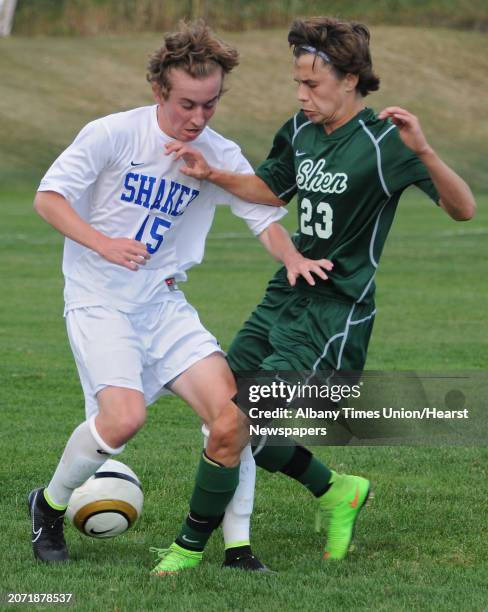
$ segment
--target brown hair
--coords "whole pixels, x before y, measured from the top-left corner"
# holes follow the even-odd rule
[[[180,21],[178,31],[167,33],[164,37],[164,45],[152,53],[149,59],[147,70],[147,80],[151,83],[159,85],[165,98],[169,93],[171,86],[169,75],[170,69],[181,68],[194,78],[203,78],[213,73],[219,66],[222,70],[224,75],[229,73],[238,63],[239,59],[237,50],[216,37],[208,26],[201,19],[191,23]]]
[[[380,80],[373,70],[369,47],[370,35],[368,28],[360,23],[344,21],[328,17],[314,17],[302,20],[295,20],[292,24],[288,36],[288,41],[296,58],[308,51],[303,46],[312,47],[318,51],[326,54],[337,76],[341,78],[348,73],[358,75],[359,79],[356,88],[364,96],[371,92],[379,89]]]

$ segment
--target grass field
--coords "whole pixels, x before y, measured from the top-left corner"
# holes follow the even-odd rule
[[[110,542],[96,542],[66,529],[73,562],[65,567],[45,567],[32,560],[25,496],[32,487],[47,482],[69,434],[83,417],[83,401],[62,318],[61,238],[32,213],[31,202],[37,176],[86,119],[113,109],[113,91],[121,91],[122,107],[146,102],[139,58],[157,42],[153,36],[136,40],[122,38],[94,39],[82,55],[79,41],[41,39],[2,41],[0,108],[5,120],[1,154],[1,202],[0,401],[3,424],[0,434],[0,482],[4,485],[0,513],[0,592],[73,592],[76,610],[211,610],[487,610],[488,604],[487,448],[380,448],[321,448],[316,452],[338,470],[363,473],[374,481],[376,501],[359,521],[356,552],[345,562],[326,566],[320,562],[321,541],[313,533],[313,498],[285,477],[258,474],[253,537],[255,550],[278,574],[272,577],[237,574],[220,570],[222,539],[218,533],[208,547],[205,564],[191,574],[163,580],[150,580],[147,572],[154,562],[148,548],[170,544],[186,511],[201,440],[198,421],[178,399],[164,399],[150,409],[148,423],[121,456],[140,476],[146,493],[143,517],[131,532]],[[416,190],[404,195],[378,274],[378,313],[368,358],[367,369],[404,370],[487,370],[488,352],[486,327],[488,196],[478,194],[478,217],[468,224],[455,224]],[[267,280],[276,267],[242,225],[225,210],[220,210],[209,239],[205,263],[192,271],[185,293],[225,347],[262,294]],[[463,166],[480,191],[486,159],[484,111],[477,99],[466,100],[459,120],[465,128],[461,135],[443,117],[449,116],[451,105],[425,97],[424,110],[439,129],[439,145],[452,161]],[[268,93],[278,110],[258,104],[267,81],[260,73],[251,106],[244,109],[230,93],[218,124],[250,148],[254,160],[263,156],[272,131],[290,109],[285,92],[289,81],[276,81]],[[440,91],[448,84],[448,53],[465,53],[475,66],[487,60],[476,56],[477,35],[461,35],[454,43],[442,32],[421,32],[412,52],[436,43],[443,52],[437,58]],[[245,37],[247,56],[242,83],[236,77],[232,88],[242,97],[258,58],[256,44],[266,44],[259,32]],[[381,63],[388,65],[388,46],[396,37],[406,45],[407,30],[383,28]],[[389,75],[400,88],[397,99],[422,105],[392,71]],[[81,95],[79,75],[88,73],[101,85]],[[463,73],[459,77],[468,92],[476,89],[475,78]],[[126,72],[114,74],[113,66],[124,67],[127,47],[132,51]],[[36,82],[35,59],[50,77]],[[276,40],[269,35],[269,56],[278,59]],[[97,51],[107,54],[106,63],[92,64]],[[60,54],[79,68],[71,75]],[[290,229],[296,225],[293,206],[287,222]],[[462,96],[452,91],[454,105],[463,103]],[[467,132],[475,145],[468,148]]]
[[[129,444],[122,457],[141,477],[146,495],[143,517],[131,533],[110,542],[91,541],[69,528],[68,537],[74,562],[67,567],[43,567],[31,559],[24,494],[33,486],[46,481],[69,434],[82,417],[82,399],[61,316],[60,238],[31,213],[30,193],[10,194],[2,228],[1,274],[5,280],[2,299],[1,390],[3,419],[0,474],[3,484],[0,574],[3,590],[18,592],[73,592],[78,610],[243,610],[400,609],[485,610],[487,602],[486,578],[487,548],[486,491],[487,448],[346,448],[318,449],[320,455],[340,470],[361,472],[371,478],[376,488],[376,502],[360,521],[357,552],[343,564],[325,566],[319,562],[321,543],[312,530],[314,503],[309,493],[283,478],[259,473],[254,522],[254,543],[257,552],[280,574],[273,577],[238,575],[220,570],[222,541],[219,533],[210,544],[205,565],[190,576],[151,581],[146,573],[152,562],[148,546],[169,544],[184,514],[200,440],[197,418],[177,399],[161,400],[151,410],[146,428]],[[478,219],[468,225],[455,225],[416,191],[405,196],[379,272],[378,316],[368,361],[368,368],[442,370],[487,368],[486,317],[480,301],[487,290],[486,273],[487,198],[480,198]],[[205,264],[193,271],[186,292],[209,328],[217,334],[225,346],[257,300],[275,266],[238,221],[222,209],[211,234]]]

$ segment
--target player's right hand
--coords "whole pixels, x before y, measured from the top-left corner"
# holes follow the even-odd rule
[[[318,260],[314,260],[303,257],[300,253],[296,253],[292,259],[288,259],[284,262],[287,272],[288,281],[291,286],[295,286],[299,276],[303,277],[310,286],[315,286],[316,282],[314,276],[315,275],[323,280],[327,280],[329,276],[325,273],[332,271],[334,264],[329,260],[324,258]]]
[[[186,164],[178,169],[181,173],[199,180],[206,180],[212,171],[210,166],[201,152],[195,148],[185,143],[178,141],[173,141],[165,145],[166,153],[168,155],[174,153],[174,160],[183,159]]]
[[[150,259],[150,256],[145,245],[138,241],[126,238],[113,238],[105,237],[97,251],[103,258],[110,262],[121,266],[133,271],[137,271],[140,265],[145,265],[146,261]]]

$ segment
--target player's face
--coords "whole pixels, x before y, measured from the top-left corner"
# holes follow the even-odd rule
[[[297,94],[300,105],[307,118],[314,123],[337,127],[346,120],[357,97],[355,89],[357,78],[353,75],[346,75],[342,78],[338,78],[332,67],[324,62],[320,57],[307,53],[295,59],[294,78],[298,85],[298,90]]]
[[[193,78],[180,68],[173,68],[170,73],[171,88],[166,98],[162,94],[157,87],[153,87],[154,96],[159,105],[158,114],[158,121],[161,128],[168,136],[184,142],[191,141],[198,137],[214,114],[221,94],[223,77],[221,69],[217,69],[211,74],[202,78]]]

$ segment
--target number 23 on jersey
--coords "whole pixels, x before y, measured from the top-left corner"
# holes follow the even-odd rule
[[[333,228],[333,210],[329,203],[324,202],[320,202],[316,209],[316,214],[317,220],[313,222],[313,203],[307,198],[303,198],[300,203],[300,227],[301,233],[310,236],[316,236],[322,239],[327,239],[332,236]]]

